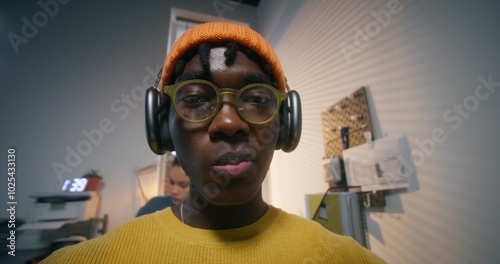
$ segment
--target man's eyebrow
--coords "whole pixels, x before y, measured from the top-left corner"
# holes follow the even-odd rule
[[[198,79],[209,80],[210,75],[209,77],[204,71],[195,71],[191,72],[186,72],[183,74],[178,78],[177,78],[176,82],[179,82],[189,80]]]
[[[271,84],[271,82],[270,78],[265,75],[259,74],[249,73],[244,76],[244,81],[249,84],[258,83]]]
[[[261,74],[252,73],[244,74],[243,81],[248,84],[259,83],[271,84],[271,81],[269,77],[265,75]],[[198,79],[209,80],[210,82],[210,76],[208,76],[206,72],[202,71],[193,71],[191,72],[186,72],[183,74],[178,78],[177,78],[176,82],[180,82],[190,80]]]

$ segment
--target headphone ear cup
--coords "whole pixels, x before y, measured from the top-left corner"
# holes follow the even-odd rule
[[[287,98],[283,101],[279,111],[279,121],[280,119],[279,127],[279,131],[278,140],[275,149],[278,150],[282,149],[286,144],[288,140],[290,133],[290,128],[291,118],[290,109],[291,109],[289,104],[291,100],[288,100],[288,96],[287,94]]]
[[[300,140],[302,123],[301,120],[301,105],[300,98],[299,94],[295,91],[289,91],[285,100],[282,104],[279,115],[280,117],[280,124],[278,140],[276,147],[277,150],[281,149],[285,152],[290,152],[294,150],[297,146]]]
[[[282,149],[285,152],[290,152],[294,150],[298,145],[300,140],[302,127],[302,122],[301,103],[299,93],[293,90],[287,93],[287,97],[286,101],[288,101],[287,106],[289,109],[289,117],[290,123],[288,124],[289,128],[289,132],[288,137]]]
[[[171,141],[170,134],[168,127],[168,121],[167,119],[169,106],[165,105],[160,113],[157,113],[161,103],[161,96],[159,91],[153,87],[152,87],[147,90],[146,94],[145,103],[145,120],[147,141],[150,148],[154,153],[158,155],[162,155],[169,150],[173,150],[173,145]]]
[[[168,97],[164,100],[168,100],[164,103],[164,105],[161,111],[158,115],[160,126],[160,132],[161,140],[163,147],[164,150],[169,151],[174,151],[173,141],[172,140],[169,128],[169,124],[168,119],[170,104],[170,98]]]

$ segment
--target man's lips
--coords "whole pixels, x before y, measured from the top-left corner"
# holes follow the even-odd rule
[[[229,152],[226,152],[217,159],[213,167],[213,168],[217,173],[221,173],[230,175],[235,176],[241,174],[245,172],[250,168],[251,164],[251,158],[250,154]]]
[[[239,175],[245,172],[249,169],[251,165],[251,161],[242,161],[236,164],[230,164],[213,166],[214,170],[218,173],[220,173],[234,176]]]

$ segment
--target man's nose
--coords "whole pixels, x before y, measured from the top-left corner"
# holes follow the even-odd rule
[[[221,106],[220,111],[216,114],[211,123],[208,131],[211,137],[215,137],[223,135],[227,137],[233,137],[237,135],[246,135],[249,131],[249,126],[239,115],[237,111],[237,105],[235,99],[235,95],[227,94],[222,97],[221,102]]]

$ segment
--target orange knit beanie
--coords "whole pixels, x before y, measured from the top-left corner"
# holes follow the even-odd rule
[[[280,90],[286,92],[286,84],[284,74],[278,58],[271,46],[259,33],[247,27],[237,24],[225,22],[208,22],[189,29],[175,42],[167,56],[164,65],[160,82],[158,87],[163,87],[168,84],[172,76],[178,60],[188,51],[203,42],[211,43],[216,42],[220,42],[233,41],[250,49],[268,62],[277,81]]]

